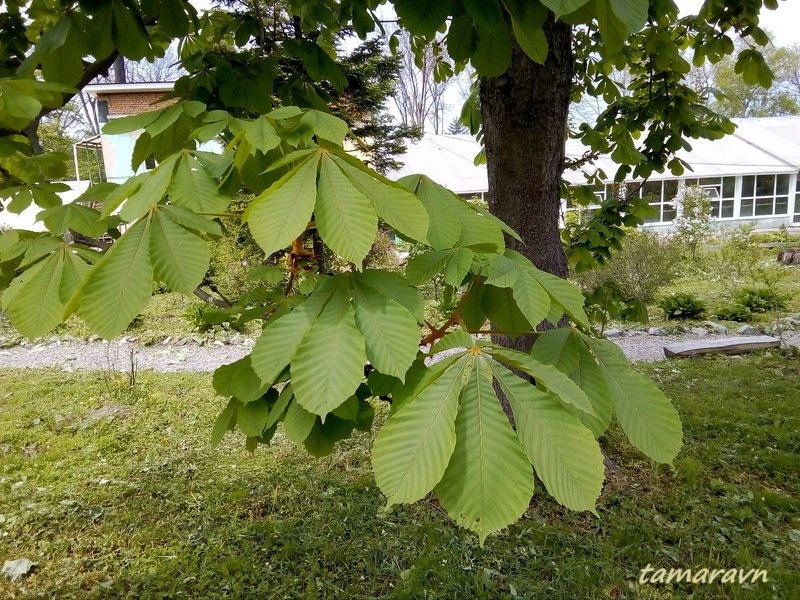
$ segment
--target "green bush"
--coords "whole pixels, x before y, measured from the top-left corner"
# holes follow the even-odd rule
[[[722,320],[740,322],[748,322],[752,320],[752,315],[751,311],[748,307],[738,303],[731,303],[720,306],[716,309],[715,314],[716,317]]]
[[[605,266],[578,274],[573,278],[585,294],[590,294],[595,290],[610,283],[614,283],[620,294],[620,300],[626,303],[637,301],[651,304],[662,290],[677,280],[681,261],[681,248],[675,241],[661,236],[655,232],[644,230],[632,230],[627,232],[622,242],[622,247]]]
[[[786,298],[767,288],[762,287],[760,288],[743,288],[737,291],[734,298],[736,303],[748,308],[751,313],[764,313],[775,310],[783,310],[786,306]]]
[[[681,319],[698,319],[704,315],[706,308],[705,303],[699,299],[694,294],[688,293],[676,293],[661,299],[658,305],[664,312],[666,320]]]

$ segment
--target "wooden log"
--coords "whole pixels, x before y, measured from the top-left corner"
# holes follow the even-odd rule
[[[684,358],[709,354],[722,354],[731,355],[747,353],[757,350],[780,347],[781,343],[779,338],[768,336],[745,336],[741,337],[731,337],[708,340],[703,340],[675,343],[664,346],[664,352],[666,357]]]

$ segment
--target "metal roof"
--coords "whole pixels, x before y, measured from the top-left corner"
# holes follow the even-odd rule
[[[692,150],[677,153],[692,166],[681,177],[712,177],[766,173],[790,173],[800,171],[800,116],[750,119],[734,119],[737,128],[735,133],[718,140],[688,140]],[[398,159],[405,165],[389,176],[396,178],[415,173],[424,174],[457,193],[464,194],[484,192],[488,189],[487,171],[485,165],[475,166],[473,160],[481,148],[472,137],[463,135],[455,136],[426,134],[419,142],[410,145],[407,153]],[[613,178],[618,166],[607,156],[602,156],[584,170],[591,173],[596,168],[602,169],[609,178]],[[567,140],[566,155],[576,158],[582,156],[587,149],[577,140]],[[567,171],[564,176],[575,185],[586,180],[581,172]],[[668,171],[654,174],[651,179],[658,180],[676,178]]]

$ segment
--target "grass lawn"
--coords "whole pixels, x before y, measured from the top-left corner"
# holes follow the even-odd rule
[[[609,478],[597,509],[601,517],[564,511],[539,489],[524,519],[479,547],[475,536],[454,527],[432,500],[385,513],[368,464],[370,439],[366,434],[341,445],[334,456],[316,461],[278,436],[273,447],[247,454],[240,438],[229,434],[216,451],[208,446],[211,423],[224,401],[211,394],[209,375],[143,373],[134,390],[94,373],[0,370],[0,561],[26,557],[39,564],[32,574],[15,582],[0,577],[0,598],[50,597],[63,598],[546,598],[550,599],[797,598],[800,576],[800,360],[763,356],[660,363],[646,367],[678,405],[684,423],[686,443],[673,471],[642,458],[613,430],[604,443],[620,471]],[[769,583],[639,585],[639,571],[649,564],[659,568],[766,568]],[[113,419],[99,416],[103,406],[120,409]]]

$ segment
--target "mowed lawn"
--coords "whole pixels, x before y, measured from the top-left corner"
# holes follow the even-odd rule
[[[525,518],[479,547],[475,536],[452,525],[433,499],[386,513],[369,467],[370,436],[363,435],[340,445],[333,456],[317,461],[278,436],[272,447],[246,453],[241,436],[228,434],[218,449],[209,448],[210,427],[224,402],[210,391],[210,375],[141,373],[134,388],[100,373],[0,370],[0,562],[25,557],[38,564],[31,574],[14,582],[0,577],[0,598],[518,598],[577,599],[754,598],[797,598],[800,588],[800,358],[761,356],[659,363],[645,368],[676,403],[684,423],[686,443],[673,469],[654,465],[631,448],[615,428],[603,441],[617,468],[609,477],[596,516],[564,510],[548,497],[540,484]],[[640,571],[649,564],[657,568],[758,568],[767,570],[768,583],[639,584]]]

